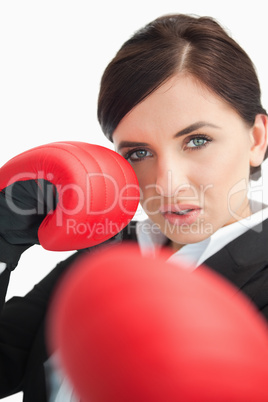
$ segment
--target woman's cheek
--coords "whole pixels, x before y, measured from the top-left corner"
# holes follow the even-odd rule
[[[140,203],[145,212],[149,215],[154,215],[158,213],[161,202],[162,197],[155,191],[155,186],[153,185],[148,185],[149,188],[144,189],[141,191],[141,195],[142,194]]]

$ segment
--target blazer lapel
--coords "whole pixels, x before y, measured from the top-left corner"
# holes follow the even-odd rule
[[[229,280],[239,288],[241,288],[254,276],[263,269],[263,267],[268,265],[268,220],[265,221],[251,229],[231,242],[221,250],[207,260],[203,263]]]

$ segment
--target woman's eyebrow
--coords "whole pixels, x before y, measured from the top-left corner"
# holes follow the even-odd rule
[[[148,143],[142,142],[123,141],[121,141],[118,146],[117,149],[117,151],[121,150],[123,148],[129,148],[141,146],[148,146]]]
[[[203,121],[199,121],[199,122],[194,123],[176,133],[173,138],[176,138],[190,133],[201,128],[206,127],[210,127],[218,129],[220,129],[220,127],[208,122]],[[118,151],[122,149],[123,148],[130,148],[142,146],[148,146],[149,144],[144,142],[126,141],[122,141],[118,144],[117,151]]]
[[[180,136],[188,134],[194,131],[204,127],[210,127],[218,129],[220,129],[220,127],[215,125],[214,124],[203,121],[199,121],[199,122],[194,123],[183,129],[179,131],[179,132],[174,135],[174,138],[180,137]]]

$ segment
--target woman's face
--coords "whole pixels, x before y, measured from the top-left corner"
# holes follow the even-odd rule
[[[250,215],[250,211],[247,196],[247,189],[250,165],[250,152],[252,144],[252,130],[230,106],[189,75],[178,75],[170,79],[158,89],[131,110],[121,121],[114,133],[113,138],[116,150],[130,162],[134,169],[138,178],[141,191],[141,204],[146,213],[151,219],[172,242],[175,247],[203,240],[222,227]]]

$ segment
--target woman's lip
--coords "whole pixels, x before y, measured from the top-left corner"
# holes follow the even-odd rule
[[[165,219],[170,224],[179,226],[184,225],[190,225],[194,223],[198,218],[201,212],[201,208],[199,207],[191,207],[191,209],[189,205],[181,205],[180,208],[176,208],[176,210],[170,209],[166,210],[164,209],[161,213]],[[177,213],[181,211],[186,211],[186,213],[180,215]]]
[[[202,209],[198,206],[189,204],[166,204],[168,205],[164,205],[160,206],[159,210],[161,214],[174,213],[189,210],[198,210]]]

